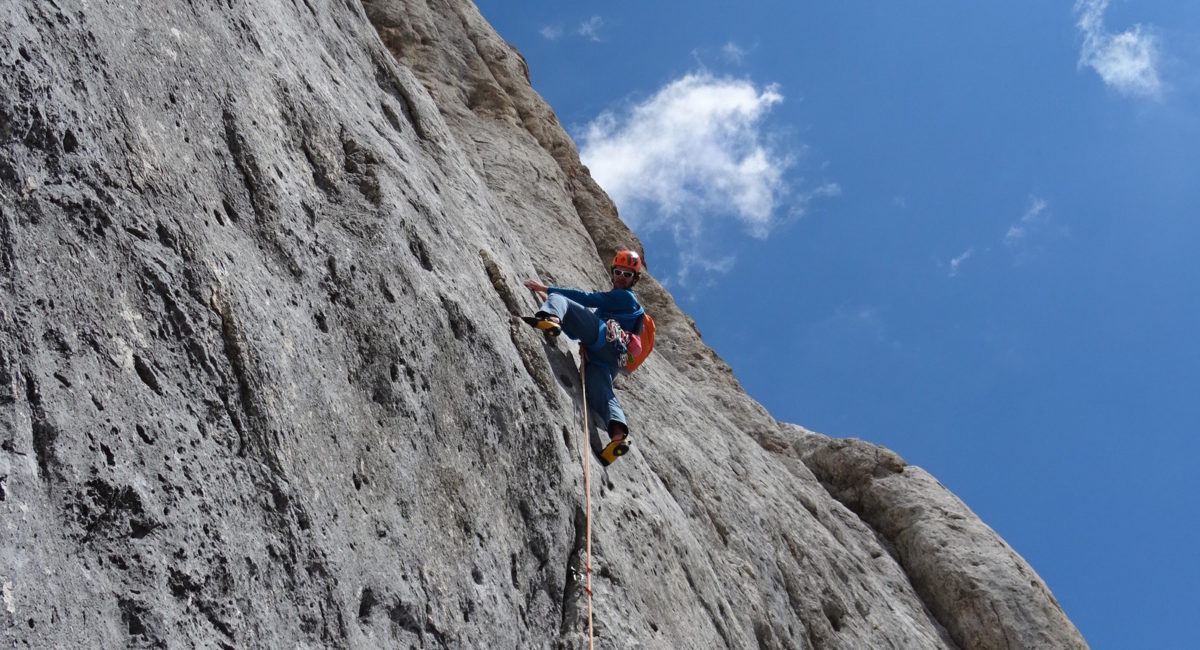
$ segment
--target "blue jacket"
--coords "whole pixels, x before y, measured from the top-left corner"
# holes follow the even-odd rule
[[[644,311],[637,300],[632,290],[615,288],[604,292],[587,292],[575,289],[550,286],[546,292],[550,294],[560,294],[569,299],[586,307],[595,308],[595,313],[602,324],[611,319],[616,320],[625,331],[637,334],[641,333]]]

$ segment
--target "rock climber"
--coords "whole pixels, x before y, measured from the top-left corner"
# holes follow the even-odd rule
[[[629,431],[624,412],[614,392],[613,383],[619,371],[625,364],[627,355],[638,356],[641,348],[640,335],[644,320],[644,312],[632,290],[643,270],[642,260],[636,251],[622,250],[615,254],[610,270],[612,289],[600,293],[545,285],[535,280],[527,280],[524,285],[534,293],[542,303],[535,316],[524,319],[551,339],[564,331],[571,339],[579,341],[585,372],[587,402],[606,422],[610,441],[600,454],[601,462],[607,466],[627,452]]]

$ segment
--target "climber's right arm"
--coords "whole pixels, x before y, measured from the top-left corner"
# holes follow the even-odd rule
[[[575,289],[551,286],[547,289],[547,293],[552,294],[559,294],[577,303],[586,307],[595,308],[603,306],[603,297],[607,294],[598,292],[587,292]]]

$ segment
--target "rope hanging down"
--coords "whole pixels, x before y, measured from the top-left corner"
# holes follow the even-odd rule
[[[588,454],[590,447],[587,422],[588,414],[586,391],[586,353],[581,349],[580,369],[582,394],[582,414],[583,446],[581,450],[581,458],[584,465],[586,502],[586,590],[588,597],[588,620],[589,650],[594,650],[593,624],[592,617],[592,590],[591,579],[592,573],[591,550],[590,497],[590,464]]]

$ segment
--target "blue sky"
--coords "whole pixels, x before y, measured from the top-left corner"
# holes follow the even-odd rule
[[[1094,648],[1187,648],[1200,602],[1197,460],[1200,440],[1200,3],[1168,0],[863,3],[505,2],[485,0],[480,11],[527,58],[533,82],[580,146],[582,157],[646,245],[647,261],[752,394],[778,418],[835,436],[856,436],[888,447],[937,476],[1032,563]]]

